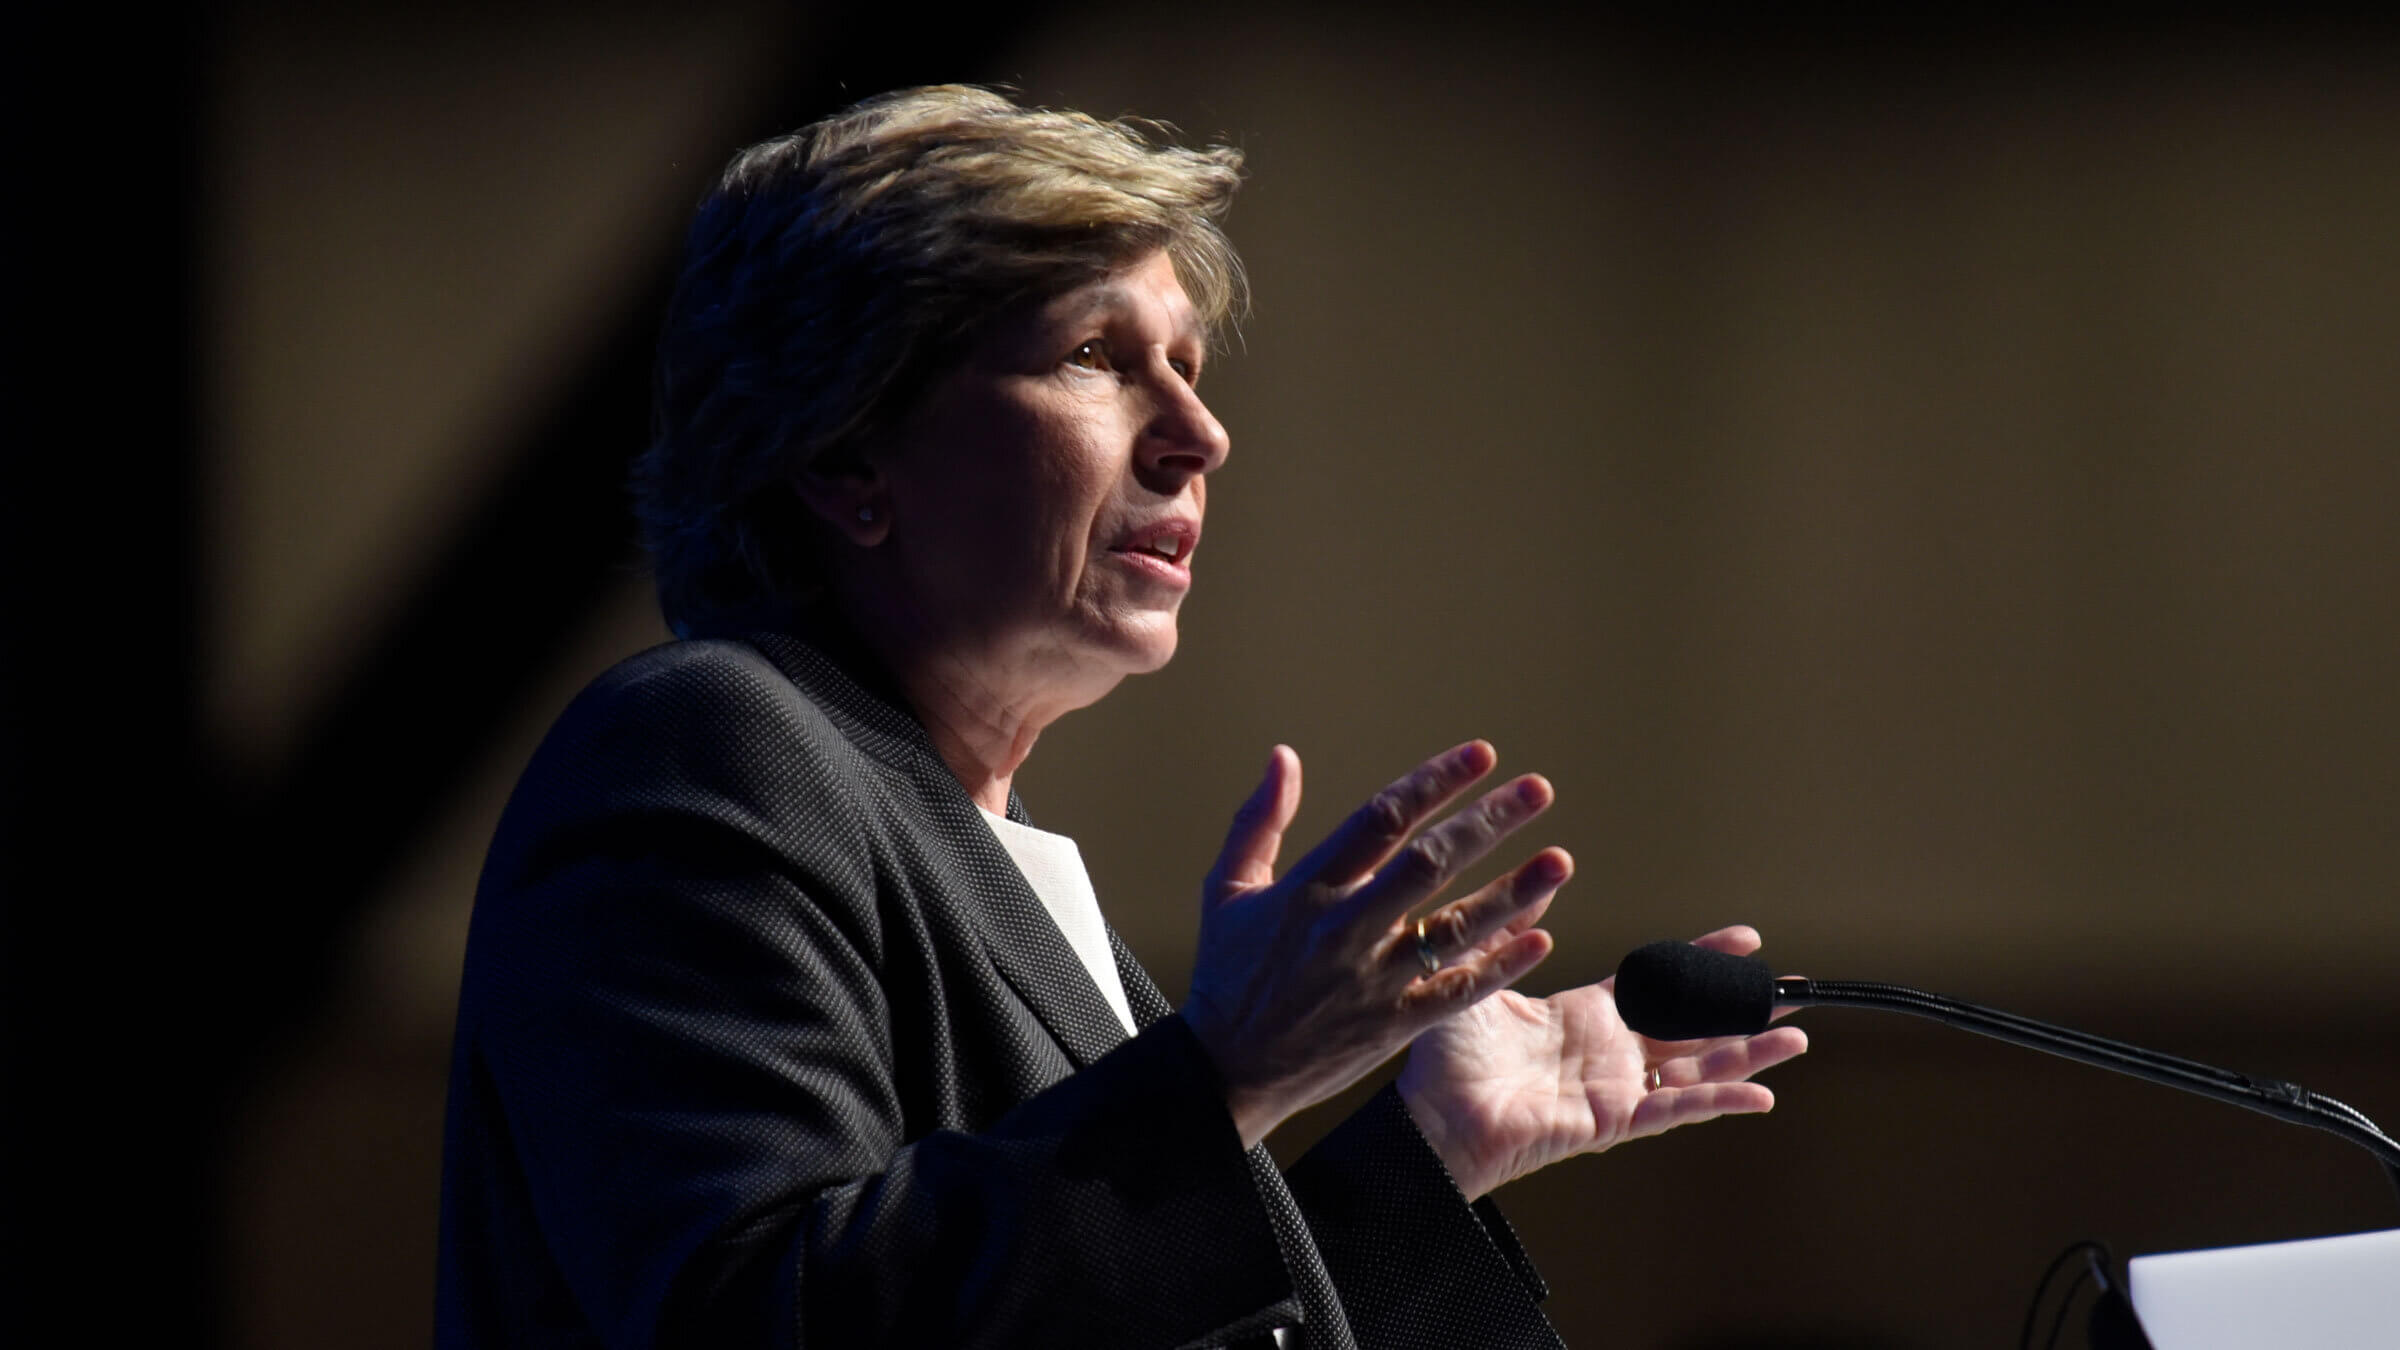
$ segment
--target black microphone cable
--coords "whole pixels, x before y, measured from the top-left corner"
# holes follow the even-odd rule
[[[2053,1281],[2079,1255],[2085,1263],[2064,1291],[2044,1342],[2044,1350],[2056,1350],[2077,1294],[2087,1281],[2095,1285],[2098,1293],[2086,1319],[2087,1346],[2092,1350],[2154,1350],[2133,1311],[2121,1281],[2111,1281],[2109,1271],[2118,1268],[2106,1244],[2086,1238],[2070,1245],[2053,1260],[2035,1287],[2021,1330],[2019,1350],[2033,1350],[2033,1334],[2044,1299]]]

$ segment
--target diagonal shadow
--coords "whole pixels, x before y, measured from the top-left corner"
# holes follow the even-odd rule
[[[239,1041],[263,1046],[305,1023],[331,993],[327,970],[341,936],[358,922],[390,872],[422,844],[441,810],[477,768],[485,746],[505,731],[626,573],[641,566],[625,490],[631,460],[644,444],[650,415],[650,368],[657,327],[672,283],[679,238],[644,262],[645,285],[562,384],[501,478],[462,516],[448,546],[367,644],[305,731],[280,778],[245,808],[237,834],[252,840],[251,857],[276,857],[281,881],[272,891],[279,950],[246,954],[258,978],[241,981]],[[928,25],[905,7],[861,4],[796,44],[779,68],[811,72],[771,97],[743,135],[745,142],[792,128],[878,89],[949,79],[994,79],[986,57],[1033,14],[1034,6],[978,7],[971,16]]]
[[[207,638],[204,529],[208,459],[201,245],[212,16],[192,12],[152,33],[108,35],[108,97],[29,141],[21,173],[43,191],[23,216],[28,359],[5,362],[19,409],[71,413],[76,434],[31,440],[20,417],[0,495],[10,613],[0,671],[0,1025],[8,1036],[8,1112],[21,1157],[5,1192],[5,1291],[110,1328],[106,1339],[204,1347],[230,1342],[238,1255],[227,1250],[227,1155],[262,1069],[324,1009],[341,945],[565,647],[635,559],[624,479],[647,431],[650,354],[679,241],[664,241],[641,265],[651,279],[544,400],[548,411],[324,701],[273,782],[236,796],[230,764],[210,753],[196,695]],[[876,89],[938,80],[998,78],[990,56],[1039,9],[988,5],[930,21],[914,8],[860,3],[814,23],[779,62],[792,75],[744,129],[753,138],[789,129]]]

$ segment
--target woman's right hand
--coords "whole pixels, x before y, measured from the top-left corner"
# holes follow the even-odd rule
[[[1256,1144],[1281,1121],[1356,1081],[1427,1028],[1517,980],[1549,954],[1552,939],[1533,925],[1572,867],[1564,850],[1545,848],[1505,876],[1424,916],[1425,932],[1442,967],[1429,975],[1410,913],[1436,897],[1453,878],[1551,803],[1553,790],[1538,774],[1515,778],[1422,834],[1426,821],[1494,767],[1495,750],[1479,739],[1438,755],[1373,796],[1280,879],[1273,873],[1282,838],[1300,805],[1300,761],[1290,747],[1276,746],[1260,785],[1240,809],[1205,887],[1198,953],[1182,1015],[1214,1062],[1227,1086],[1228,1104],[1245,1146]]]

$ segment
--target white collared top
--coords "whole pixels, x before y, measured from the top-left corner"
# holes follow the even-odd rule
[[[1089,874],[1074,840],[1013,821],[978,806],[990,827],[1090,974],[1102,995],[1131,1036],[1136,1030]]]

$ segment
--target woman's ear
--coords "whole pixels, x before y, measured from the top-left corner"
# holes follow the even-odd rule
[[[857,456],[842,456],[804,467],[794,478],[794,490],[809,510],[824,524],[859,548],[875,548],[888,536],[890,525],[889,493],[881,474]]]

